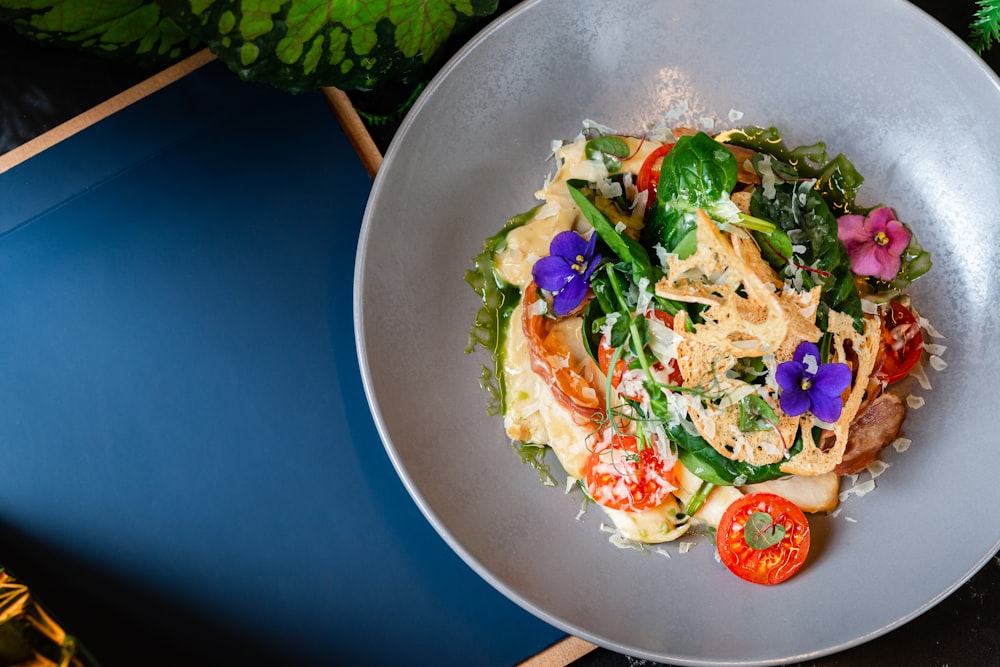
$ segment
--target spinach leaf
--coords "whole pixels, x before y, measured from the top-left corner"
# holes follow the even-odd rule
[[[837,236],[837,221],[822,195],[806,183],[786,183],[776,183],[774,199],[764,196],[762,189],[756,189],[749,204],[753,215],[773,221],[790,239],[793,244],[804,247],[803,253],[782,255],[790,249],[781,237],[754,233],[759,245],[766,249],[763,254],[779,272],[787,270],[800,272],[803,290],[808,290],[817,284],[821,285],[820,306],[817,315],[817,325],[824,331],[827,326],[829,310],[835,310],[851,316],[858,331],[863,331],[863,315],[860,298],[850,267],[850,258]]]
[[[645,278],[652,284],[654,276],[649,256],[644,247],[629,236],[619,233],[601,211],[574,185],[568,184],[567,186],[574,201],[580,208],[584,216],[593,227],[600,238],[623,261],[631,265],[634,279]]]
[[[657,189],[657,201],[651,212],[645,230],[647,245],[659,243],[668,251],[673,251],[686,234],[697,227],[694,215],[697,209],[702,209],[709,213],[722,201],[727,201],[729,194],[736,185],[738,167],[735,158],[729,150],[704,133],[681,137],[662,161]]]
[[[763,466],[755,466],[742,462],[731,460],[723,456],[701,437],[690,433],[681,425],[667,431],[669,436],[679,447],[678,456],[683,465],[702,480],[721,486],[730,486],[736,484],[751,484],[776,479],[787,475],[780,470],[780,462]],[[801,449],[801,440],[797,444]]]

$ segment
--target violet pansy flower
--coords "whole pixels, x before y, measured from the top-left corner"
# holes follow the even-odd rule
[[[901,255],[910,242],[911,234],[907,228],[895,218],[893,211],[887,207],[879,207],[871,211],[867,216],[855,215],[845,215],[838,218],[838,238],[844,245],[850,258],[851,270],[857,275],[874,277],[884,281],[892,281],[901,269]]]
[[[590,277],[603,258],[595,253],[597,234],[593,234],[588,242],[575,231],[565,231],[555,235],[550,244],[550,255],[538,260],[532,268],[532,275],[537,286],[554,294],[553,309],[555,316],[565,316],[578,307],[586,295]]]
[[[797,347],[793,355],[793,359],[779,364],[776,370],[775,378],[782,390],[779,401],[781,409],[789,416],[797,416],[809,411],[819,420],[828,423],[836,422],[840,417],[843,406],[841,394],[850,385],[852,374],[849,366],[843,363],[821,364],[819,349],[816,344],[804,340]]]

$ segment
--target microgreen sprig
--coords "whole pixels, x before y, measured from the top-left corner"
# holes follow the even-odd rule
[[[981,55],[995,44],[1000,41],[1000,0],[978,0],[978,8],[974,15],[970,28],[969,43],[976,52]]]

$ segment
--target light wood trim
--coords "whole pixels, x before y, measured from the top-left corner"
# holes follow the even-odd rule
[[[381,165],[383,157],[363,122],[346,93],[339,89],[332,87],[322,87],[321,91],[327,100],[330,107],[358,155],[370,176],[374,177]]]
[[[29,141],[0,156],[0,173],[4,172],[122,109],[176,81],[213,60],[215,56],[206,48],[172,65],[88,110],[58,125]]]
[[[593,644],[574,636],[569,636],[521,663],[518,667],[564,667],[598,648]]]

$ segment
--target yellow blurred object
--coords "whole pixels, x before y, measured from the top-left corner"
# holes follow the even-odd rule
[[[86,652],[45,610],[32,594],[28,587],[4,570],[0,569],[0,667],[97,667],[97,663]]]

